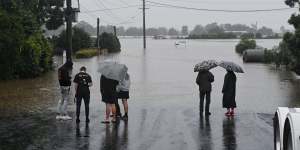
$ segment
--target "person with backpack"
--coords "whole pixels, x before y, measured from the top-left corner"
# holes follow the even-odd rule
[[[80,118],[80,110],[82,99],[84,100],[85,108],[86,123],[89,123],[89,108],[90,96],[90,92],[89,87],[92,86],[92,80],[91,76],[87,73],[86,72],[86,67],[82,66],[79,73],[75,75],[75,77],[73,81],[75,83],[75,87],[76,95],[75,93],[76,105],[76,123],[79,123],[80,121],[79,116]]]
[[[69,99],[70,88],[71,84],[71,73],[73,65],[73,63],[69,61],[68,61],[58,69],[58,78],[60,87],[61,95],[62,96],[58,103],[57,110],[58,108],[58,114],[56,117],[56,119],[60,119],[67,120],[73,119],[67,114],[67,107]]]

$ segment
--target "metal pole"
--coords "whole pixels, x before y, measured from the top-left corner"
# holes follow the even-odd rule
[[[100,49],[99,40],[99,25],[100,21],[98,17],[97,20],[97,41],[96,39],[97,45],[97,49],[99,50]]]
[[[66,21],[67,27],[66,31],[67,35],[66,37],[67,45],[66,53],[67,61],[73,62],[72,61],[72,0],[67,0],[66,17]]]
[[[116,26],[113,27],[114,31],[114,35],[117,36]]]
[[[143,46],[145,50],[146,48],[146,32],[145,19],[145,0],[143,0]]]

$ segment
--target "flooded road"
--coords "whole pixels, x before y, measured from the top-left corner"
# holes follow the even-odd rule
[[[90,111],[91,122],[87,127],[83,122],[77,127],[74,120],[64,122],[55,120],[56,105],[60,96],[57,79],[56,71],[51,72],[40,78],[27,80],[6,81],[0,83],[0,149],[51,149],[71,150],[76,149],[103,150],[107,149],[118,150],[147,150],[166,149],[233,150],[240,150],[273,149],[272,116],[277,106],[300,107],[300,80],[290,72],[283,69],[277,70],[273,65],[257,64],[243,64],[241,57],[234,52],[234,47],[239,40],[188,40],[186,46],[179,45],[175,47],[176,40],[149,40],[147,50],[142,50],[142,39],[121,39],[122,53],[95,57],[88,59],[74,60],[73,76],[79,71],[79,67],[85,65],[93,79],[94,85],[91,89],[91,98]],[[227,60],[236,62],[242,66],[245,72],[244,74],[237,74],[237,116],[230,118],[224,117],[225,111],[222,107],[222,97],[221,90],[226,71],[221,68],[211,69],[215,77],[211,99],[211,109],[212,115],[208,118],[199,118],[199,106],[198,89],[195,83],[196,73],[193,72],[193,66],[200,61],[206,59]],[[97,64],[107,59],[112,59],[124,63],[128,66],[132,82],[129,103],[129,122],[122,121],[117,124],[104,125],[100,123],[104,116],[104,105],[101,101],[99,84],[100,76],[97,72]],[[258,45],[270,48],[278,44],[280,40],[257,40]],[[75,106],[71,99],[69,111],[74,118]],[[59,65],[61,58],[56,58]],[[83,108],[82,117],[84,112]]]

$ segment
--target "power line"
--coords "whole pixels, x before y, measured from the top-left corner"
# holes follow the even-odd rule
[[[198,8],[197,8],[181,6],[175,5],[164,3],[155,2],[151,1],[145,1],[151,4],[155,4],[151,6],[160,7],[165,7],[181,9],[192,10],[202,11],[219,12],[234,13],[238,13],[261,12],[280,11],[288,10],[293,9],[295,8],[280,8],[268,9],[264,9],[248,10],[231,10],[215,9]]]
[[[134,23],[130,21],[136,19],[137,16],[140,15],[141,12],[139,10],[136,14],[136,15],[129,17],[128,16],[129,19],[125,21],[121,22],[115,25],[120,25],[125,24]]]
[[[116,23],[113,23],[106,20],[102,18],[101,17],[101,21],[102,21],[108,24],[113,25],[118,25],[132,23],[134,22],[130,21],[136,19],[136,17],[140,14],[140,10],[138,10],[135,15],[129,17],[125,17],[129,19]],[[82,8],[86,10],[87,11],[82,11],[86,13],[82,13],[81,11],[82,14],[87,16],[93,19],[96,18],[100,17],[98,16],[94,14],[92,14],[96,11],[91,11],[86,8],[86,7],[82,5]]]
[[[98,12],[111,10],[115,10],[129,8],[142,6],[140,5],[131,5],[123,7],[109,8],[104,9],[92,10],[80,12],[83,13],[87,13]]]
[[[169,1],[173,2],[175,1],[185,3],[191,3],[196,4],[194,3],[201,4],[213,4],[215,5],[220,4],[224,5],[225,4],[233,5],[234,4],[241,4],[245,5],[245,2],[240,3],[238,2],[242,2],[240,0],[234,1],[227,1],[229,0],[223,1],[217,1],[219,2],[208,0],[203,1],[195,0],[166,0]],[[270,2],[261,2],[257,2],[261,5],[263,3],[263,4],[267,4],[270,5]],[[253,4],[253,1],[249,1],[247,2],[252,2],[248,4]]]
[[[91,18],[92,19],[98,18],[100,16],[97,16],[92,13],[82,13],[82,14],[87,16]],[[101,21],[102,21],[108,24],[113,24],[113,23],[106,20],[102,18],[101,17]],[[83,8],[88,11],[89,11],[85,6],[81,5],[82,7]]]
[[[102,4],[102,7],[103,5],[104,9],[108,9],[109,10],[107,10],[103,12],[108,12],[112,15],[110,16],[114,18],[117,20],[121,20],[121,18],[115,14],[113,12],[106,7],[104,3],[100,0],[95,0]]]

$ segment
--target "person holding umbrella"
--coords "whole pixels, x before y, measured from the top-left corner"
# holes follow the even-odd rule
[[[233,116],[234,114],[234,108],[236,108],[236,103],[235,99],[236,91],[236,76],[234,72],[230,70],[227,70],[227,72],[224,78],[224,82],[222,90],[223,96],[223,108],[227,108],[227,112],[224,114],[227,116]]]
[[[210,111],[209,110],[211,98],[211,93],[212,87],[211,83],[214,82],[214,78],[213,74],[208,70],[217,66],[217,62],[214,60],[205,60],[207,61],[203,61],[200,63],[196,64],[194,68],[194,72],[199,71],[198,75],[196,79],[196,82],[199,87],[200,94],[200,114],[202,117],[203,113],[203,106],[205,97],[206,97],[205,110],[205,115],[207,116],[211,115]]]
[[[227,112],[224,114],[227,116],[233,116],[234,114],[234,110],[236,107],[236,103],[235,99],[236,93],[236,76],[234,72],[240,73],[244,73],[243,68],[238,65],[232,62],[225,61],[221,61],[218,65],[222,67],[227,70],[227,72],[224,78],[224,82],[222,90],[223,96],[223,108],[227,108]]]
[[[197,85],[199,86],[200,96],[200,114],[202,117],[203,113],[203,106],[205,97],[206,97],[205,110],[205,115],[207,116],[211,115],[210,111],[209,110],[211,98],[211,93],[212,87],[211,83],[214,82],[214,77],[212,73],[208,70],[203,70],[199,71],[196,81]]]
[[[109,123],[109,119],[111,112],[113,116],[112,122],[116,122],[116,111],[115,104],[117,100],[117,94],[116,87],[119,83],[121,81],[125,78],[128,69],[126,65],[111,61],[105,61],[101,63],[100,63],[98,67],[98,72],[102,73],[101,74],[100,83],[100,89],[102,97],[102,101],[106,104],[106,111],[105,120],[101,122],[104,123]]]
[[[116,115],[115,117],[116,112],[115,103],[117,100],[117,95],[116,86],[117,86],[119,82],[115,80],[111,79],[108,78],[103,75],[101,75],[100,80],[100,89],[102,97],[102,101],[105,103],[106,107],[105,121],[104,119],[102,122],[103,123],[108,123],[110,122],[109,119],[111,113],[113,116],[112,122],[115,122],[116,120]]]
[[[118,99],[123,99],[122,100],[122,101],[124,109],[124,117],[123,115],[122,119],[127,120],[128,118],[128,104],[127,100],[129,99],[129,95],[130,81],[130,77],[128,73],[127,72],[125,78],[121,81],[117,87],[118,95]],[[116,115],[121,117],[121,113],[119,103],[118,105],[118,100],[117,100],[115,104],[116,108]]]

